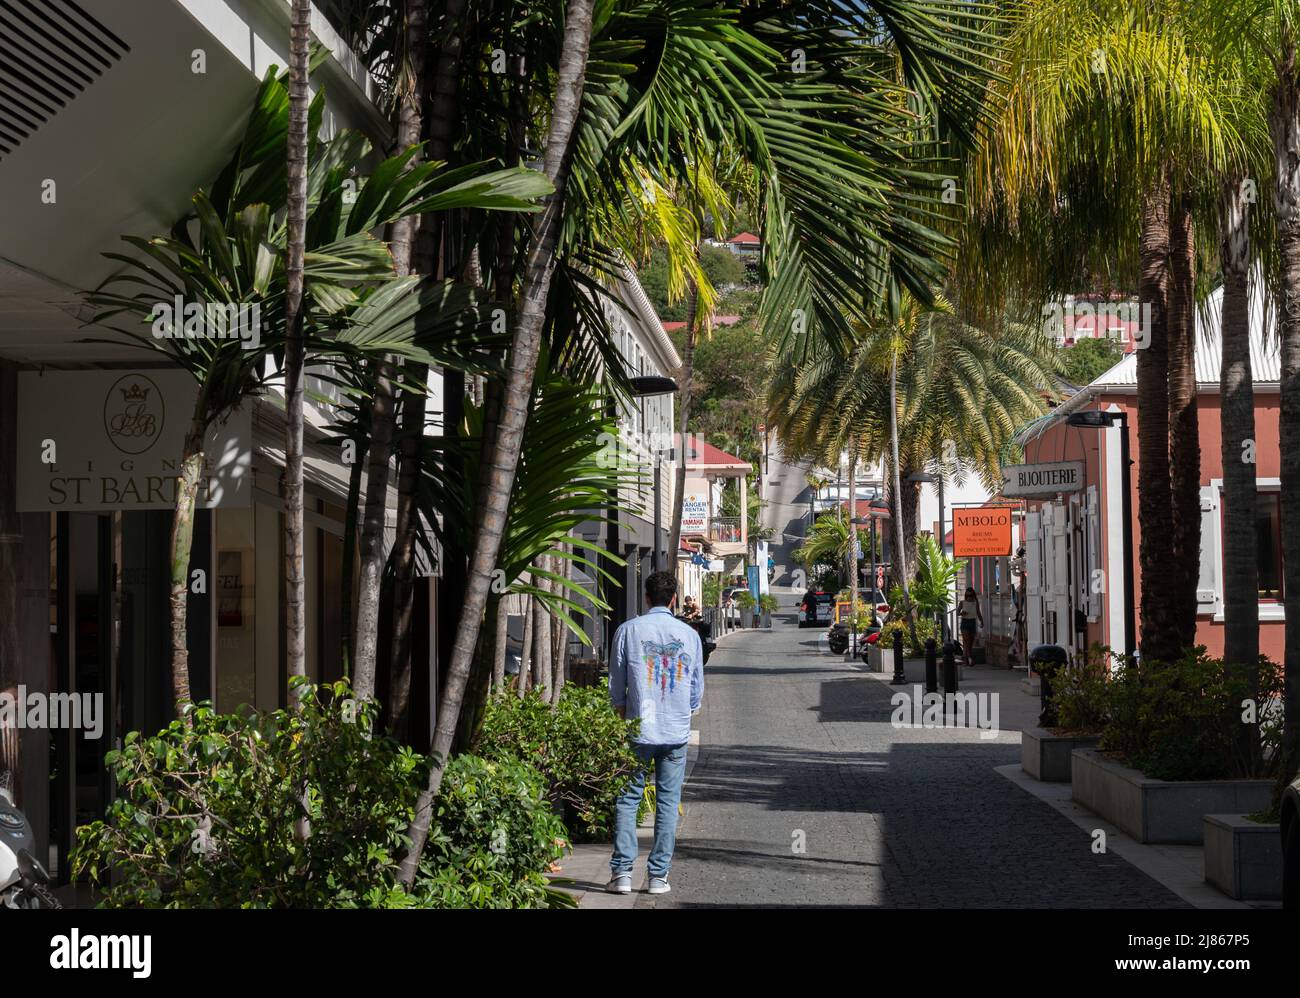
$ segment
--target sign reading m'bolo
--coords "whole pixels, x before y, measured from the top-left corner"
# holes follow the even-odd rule
[[[955,557],[1008,556],[1012,550],[1012,506],[986,506],[985,507],[953,508],[953,548]]]
[[[1074,492],[1082,489],[1084,482],[1084,466],[1082,462],[1069,461],[1061,462],[1004,466],[1003,473],[1006,481],[1001,493],[1008,497],[1053,496],[1059,493]]]
[[[184,450],[184,438],[194,407],[197,387],[191,376],[177,369],[20,372],[18,378],[17,463],[16,500],[20,512],[171,509]],[[199,485],[198,505],[203,508],[245,506],[251,504],[251,405],[245,406],[211,431],[205,443],[205,469]]]

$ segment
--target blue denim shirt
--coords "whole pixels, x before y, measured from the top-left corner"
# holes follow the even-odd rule
[[[640,718],[640,731],[634,740],[641,744],[680,745],[689,741],[691,715],[699,708],[703,693],[703,647],[698,633],[692,626],[675,618],[667,607],[654,607],[644,614],[622,624],[615,632],[610,669],[610,698],[614,707],[626,707],[626,718]]]

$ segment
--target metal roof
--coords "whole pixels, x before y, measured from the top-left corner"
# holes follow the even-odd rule
[[[1280,354],[1275,312],[1267,295],[1259,285],[1252,282],[1250,308],[1250,347],[1253,381],[1256,386],[1277,386],[1280,382]],[[1197,337],[1195,362],[1198,390],[1218,392],[1220,378],[1221,354],[1221,315],[1223,291],[1221,286],[1213,292],[1197,311],[1196,324]],[[1136,365],[1137,355],[1134,351],[1086,387],[1100,389],[1115,388],[1123,390],[1136,388]]]

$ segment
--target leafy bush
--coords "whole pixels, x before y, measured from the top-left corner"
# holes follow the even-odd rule
[[[933,537],[927,534],[919,537],[917,543],[917,574],[910,593],[919,614],[923,617],[931,617],[947,609],[953,597],[953,584],[965,562],[956,560],[947,556]]]
[[[748,611],[753,609],[757,602],[752,592],[746,589],[737,593],[735,599],[738,606],[743,610]]]
[[[549,901],[538,875],[558,854],[561,831],[544,799],[540,775],[459,756],[449,766],[420,876],[411,895],[397,884],[397,865],[415,800],[427,777],[428,760],[388,739],[372,736],[376,705],[353,701],[345,683],[324,687],[295,683],[302,696],[298,706],[269,713],[218,714],[204,703],[189,711],[189,725],[177,720],[151,738],[129,733],[122,749],[105,756],[120,789],[104,820],[78,828],[73,873],[101,889],[106,907],[402,907],[455,904],[524,906]]]
[[[1116,753],[1147,776],[1169,780],[1221,779],[1262,775],[1241,752],[1240,733],[1249,687],[1245,677],[1224,668],[1222,661],[1209,658],[1200,646],[1173,663],[1141,662],[1124,666],[1110,680],[1107,693],[1108,717],[1102,733],[1102,749]],[[1281,694],[1280,669],[1261,657],[1258,698],[1265,769],[1269,770],[1276,757],[1275,744],[1270,748],[1270,720],[1275,719]]]
[[[1109,711],[1110,680],[1109,651],[1094,643],[1083,663],[1058,671],[1051,679],[1051,698],[1056,708],[1059,729],[1075,732],[1100,733],[1106,725]]]
[[[612,833],[614,805],[629,776],[643,767],[630,745],[629,732],[636,729],[618,716],[609,703],[607,682],[594,687],[564,686],[559,702],[553,709],[532,692],[522,700],[512,696],[491,697],[475,749],[486,758],[519,757],[535,766],[545,777],[548,797],[576,841],[607,840]]]
[[[910,622],[904,618],[894,618],[891,614],[891,619],[881,628],[880,647],[892,651],[894,646],[894,635],[899,632],[903,635],[905,654],[909,657],[922,657],[925,653],[925,643],[928,638],[933,638],[938,642],[940,633],[938,625],[933,619],[927,618],[918,619],[915,626],[918,644],[912,642]],[[942,649],[936,649],[940,654]]]
[[[450,762],[435,804],[436,813],[422,860],[422,875],[412,892],[423,906],[457,908],[533,908],[556,904],[559,900],[548,888],[542,872],[563,855],[567,841],[564,827],[546,797],[544,777],[532,766],[509,755],[490,760],[463,754]]]
[[[761,610],[768,613],[773,613],[777,611],[779,607],[778,601],[775,596],[769,593],[763,593],[758,600],[758,605]]]

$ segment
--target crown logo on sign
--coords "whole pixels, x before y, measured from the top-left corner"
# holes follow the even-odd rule
[[[140,402],[145,402],[149,389],[143,387],[138,383],[125,388],[120,389],[124,397],[125,403]]]

